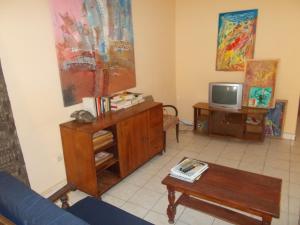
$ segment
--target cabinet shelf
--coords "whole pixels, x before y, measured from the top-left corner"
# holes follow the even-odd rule
[[[95,154],[100,152],[103,151],[104,151],[108,149],[116,146],[116,143],[113,141],[103,146],[99,147],[94,147],[94,152]]]
[[[109,189],[116,184],[122,179],[120,176],[115,173],[108,170],[104,170],[103,172],[98,175],[98,191],[100,195],[107,191]]]
[[[102,171],[108,168],[118,162],[118,160],[114,158],[110,158],[104,161],[105,162],[97,163],[96,161],[96,168],[97,172],[100,171]]]

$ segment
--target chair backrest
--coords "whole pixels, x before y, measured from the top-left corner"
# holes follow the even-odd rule
[[[18,225],[76,225],[89,225],[79,218],[69,213],[55,205],[55,204],[44,198],[26,186],[21,182],[14,177],[3,171],[0,174],[0,213]]]

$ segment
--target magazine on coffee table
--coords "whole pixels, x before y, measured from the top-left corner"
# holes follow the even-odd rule
[[[208,164],[200,161],[201,160],[187,158],[185,159],[177,165],[171,169],[170,176],[174,177],[175,178],[183,180],[191,183],[198,179],[204,171],[208,169]]]

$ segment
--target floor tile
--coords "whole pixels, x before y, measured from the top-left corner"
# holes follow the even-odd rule
[[[214,221],[214,217],[211,216],[207,214],[203,213],[199,211],[188,208],[185,208],[185,209],[182,214],[179,218],[179,221],[181,221],[189,225],[212,225],[213,221]]]
[[[261,173],[263,171],[264,165],[261,163],[254,164],[256,163],[250,163],[242,161],[239,165],[238,168],[239,169],[250,172],[255,173]]]
[[[268,147],[266,146],[260,146],[252,145],[248,145],[246,149],[245,150],[245,155],[249,155],[254,156],[252,155],[258,156],[256,155],[262,156],[266,156],[266,155],[268,151]]]
[[[199,158],[199,153],[192,151],[182,150],[184,151],[182,151],[174,157],[177,158],[179,160],[180,160],[184,157],[197,158]]]
[[[272,219],[272,221],[271,225],[288,225],[288,218],[289,220],[288,215],[286,212],[280,212],[280,217],[279,219],[275,218]]]
[[[300,186],[299,184],[295,184],[291,183],[289,185],[289,196],[296,197],[296,198],[300,198]]]
[[[300,224],[300,220],[299,216],[293,215],[294,214],[289,214],[289,225],[297,225],[298,224],[299,225]]]
[[[177,225],[189,225],[181,221],[178,221],[174,224]]]
[[[167,215],[166,212],[167,212],[167,208],[169,203],[167,195],[168,194],[164,195],[159,200],[154,206],[151,210],[156,212],[159,213]],[[180,216],[184,210],[186,208],[181,205],[177,205],[175,219],[176,221]],[[178,198],[179,194],[176,194],[176,198]]]
[[[298,216],[300,215],[300,198],[292,197],[290,195],[289,200],[289,212],[290,214],[294,214]]]
[[[171,225],[168,222],[168,217],[165,215],[163,215],[159,213],[153,211],[149,211],[147,215],[143,218],[146,220],[156,225]]]
[[[281,196],[281,200],[280,204],[281,202],[280,206],[280,210],[288,213],[289,211],[289,197],[287,196]]]
[[[139,187],[143,187],[154,175],[153,173],[146,171],[144,171],[143,169],[141,170],[136,171],[130,175],[126,178],[125,179],[126,182],[137,186]]]
[[[282,182],[281,196],[289,196],[289,187],[290,183],[285,181]]]
[[[128,200],[129,202],[137,204],[147,209],[151,209],[162,196],[162,194],[160,194],[157,192],[152,191],[148,189],[143,188],[141,189],[134,194],[136,195],[133,196]]]
[[[290,172],[290,182],[292,183],[299,184],[300,186],[300,173],[292,172]]]
[[[275,159],[271,159],[267,158],[265,162],[265,167],[268,167],[280,169],[289,171],[290,166],[290,162],[287,160]]]
[[[300,163],[291,161],[290,166],[290,171],[292,172],[296,172],[300,173]]]
[[[140,188],[139,186],[132,184],[126,182],[126,180],[120,183],[112,188],[107,192],[106,193],[122,200],[126,201],[136,193]]]
[[[290,160],[290,153],[288,152],[281,152],[269,150],[267,154],[267,159],[271,159],[276,160],[274,159],[281,160]]]
[[[200,153],[199,155],[199,159],[203,161],[214,163],[216,162],[219,157],[219,154],[221,153],[205,152],[204,153]]]
[[[161,194],[163,194],[167,192],[166,186],[161,183],[162,179],[158,176],[155,176],[151,178],[144,186],[144,188],[146,188],[153,191],[157,192]]]
[[[121,209],[122,209],[138,217],[142,218],[148,213],[148,209],[146,209],[142,207],[141,206],[130,202],[126,202],[126,203],[122,205]]]
[[[124,206],[125,201],[123,200],[108,194],[103,194],[101,197],[103,201],[104,201],[110,204],[120,208],[123,204]]]
[[[279,178],[283,180],[284,181],[290,182],[289,181],[289,172],[288,170],[276,169],[278,168],[265,167],[263,171],[263,174],[269,176]]]
[[[215,219],[213,223],[213,225],[232,225],[232,223],[229,223],[223,220],[217,219]]]
[[[163,153],[164,155],[172,157],[176,155],[181,151],[175,148],[171,148],[167,145],[166,151]]]
[[[78,190],[70,192],[68,194],[69,199],[69,203],[72,205],[88,196],[89,196],[89,195],[85,193]]]
[[[240,161],[235,160],[220,158],[216,161],[217,164],[233,168],[238,168],[239,162]]]
[[[255,155],[251,153],[246,152],[243,156],[241,160],[241,162],[245,163],[249,163],[259,165],[257,164],[264,165],[266,157],[264,156],[266,155]]]
[[[300,153],[298,154],[299,153],[294,153],[292,152],[290,157],[291,159],[291,161],[296,162],[298,162],[300,165]]]
[[[236,150],[228,148],[226,148],[220,155],[219,157],[222,158],[236,160],[241,160],[244,154],[244,150]]]
[[[205,149],[205,145],[194,144],[190,144],[186,146],[186,148],[185,146],[183,150],[188,151],[197,152],[195,153],[200,153],[204,151]]]
[[[300,154],[300,144],[296,145],[298,146],[291,146],[291,153]]]

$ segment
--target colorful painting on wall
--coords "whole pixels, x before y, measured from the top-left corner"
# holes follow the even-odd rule
[[[259,88],[265,88],[261,90],[265,93],[264,97],[268,96],[268,104],[263,106],[266,108],[272,108],[274,104],[274,99],[275,85],[277,68],[278,64],[278,60],[247,60],[245,74],[245,80],[243,88],[243,105],[246,106],[259,107],[263,107],[260,105],[257,106],[253,105],[252,101],[249,101],[250,89],[254,87]],[[268,89],[269,87],[271,91],[269,93]],[[269,100],[269,94],[271,95]]]
[[[270,87],[265,88],[257,87],[252,87],[250,88],[248,106],[250,107],[267,108],[269,105],[271,99],[272,93],[272,88]]]
[[[133,29],[132,25],[131,4],[131,0],[51,0],[56,46],[64,104],[66,106],[72,105],[81,102],[82,97],[110,95],[115,92],[135,87],[136,83],[135,74]]]
[[[287,105],[287,100],[276,100],[275,107],[269,110],[266,116],[265,125],[265,134],[268,136],[281,137],[282,135],[283,128],[285,116]]]
[[[218,32],[217,52],[216,67],[216,71],[244,71],[245,59],[252,59],[254,55],[255,38],[258,9],[250,10],[222,13],[219,15]]]

